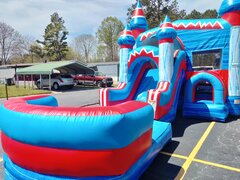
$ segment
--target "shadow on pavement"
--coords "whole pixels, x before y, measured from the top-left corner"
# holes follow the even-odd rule
[[[226,121],[225,123],[228,123],[239,120],[240,116],[229,116]]]
[[[180,159],[179,160],[178,165],[174,164],[171,164],[171,156],[167,156],[163,154],[159,153],[155,159],[153,161],[149,167],[144,173],[141,177],[140,180],[147,180],[145,179],[157,180],[161,179],[168,180],[173,180],[178,174],[181,170],[181,165],[185,162]],[[171,143],[177,145],[174,147],[177,147],[179,143],[179,142],[172,140]],[[169,146],[169,142],[166,146],[166,147]],[[172,148],[174,148],[173,146]]]

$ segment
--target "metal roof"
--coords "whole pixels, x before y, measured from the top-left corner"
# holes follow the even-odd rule
[[[31,66],[38,64],[40,63],[23,63],[21,64],[14,64],[2,65],[1,64],[0,69],[15,68],[23,68]]]
[[[93,74],[94,72],[94,70],[88,67],[82,63],[78,61],[59,61],[57,62],[51,62],[39,64],[32,66],[20,69],[17,69],[16,74],[29,74],[27,75],[36,74],[51,74],[56,70],[60,71],[60,73],[77,74]]]
[[[113,62],[98,62],[92,63],[88,63],[88,67],[97,66],[101,66],[114,65],[118,65],[119,63],[119,61],[115,61]]]

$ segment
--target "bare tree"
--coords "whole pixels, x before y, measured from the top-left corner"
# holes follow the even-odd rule
[[[6,24],[7,23],[0,22],[0,64],[7,64],[7,63],[11,57],[12,56],[16,55],[17,52],[21,51],[23,43],[23,37],[12,27]]]
[[[14,51],[12,53],[11,58],[13,58],[20,59],[21,63],[25,62],[25,60],[27,56],[31,56],[32,52],[31,51],[31,46],[34,41],[34,38],[29,36],[20,36],[18,40],[19,41],[19,45],[15,47],[14,46]]]
[[[93,35],[87,34],[83,34],[81,35],[80,35],[74,39],[73,46],[74,46],[73,49],[79,54],[84,56],[84,59],[87,64],[90,60],[90,58],[93,53],[96,49],[97,43],[96,39]]]

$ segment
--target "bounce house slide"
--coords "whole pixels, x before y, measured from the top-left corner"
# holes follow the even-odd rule
[[[132,64],[129,64],[128,76],[128,80],[129,79],[127,83],[122,82],[117,88],[109,88],[101,89],[100,94],[100,102],[102,106],[106,106],[118,104],[136,99],[139,98],[136,96],[140,95],[145,92],[145,96],[141,97],[146,103],[146,92],[151,88],[155,88],[157,87],[158,79],[158,73],[156,69],[157,65],[152,59],[146,58],[140,58],[135,60]],[[157,48],[154,50],[158,51]],[[141,51],[141,49],[138,50]]]
[[[186,56],[184,51],[180,51],[178,49],[175,53],[174,58],[174,63],[173,74],[170,83],[165,81],[160,81],[158,84],[158,88],[153,90],[148,91],[148,102],[153,105],[153,106],[155,110],[155,114],[154,119],[164,121],[171,122],[175,118],[177,110],[179,98],[180,98],[180,94],[183,82],[185,78],[186,64]],[[161,77],[162,73],[160,76]]]
[[[159,70],[157,69],[148,69],[144,74],[141,81],[133,98],[135,100],[146,102],[147,102],[147,92],[151,89],[156,89],[157,85],[158,85],[159,77]]]
[[[18,98],[9,100],[4,103],[0,110],[1,115],[2,145],[5,153],[4,157],[5,163],[5,179],[53,179],[136,179],[141,175],[164,145],[172,138],[171,124],[167,123],[153,121],[153,108],[147,103],[135,101],[131,101],[117,105],[108,107],[58,107],[56,99],[51,96],[32,96],[34,97]]]
[[[129,79],[128,83],[122,86],[120,84],[119,88],[112,88],[102,89],[100,93],[101,104],[106,106],[107,105],[113,105],[133,100],[136,100],[151,103],[155,111],[155,119],[165,121],[172,121],[175,117],[177,109],[177,105],[182,85],[183,80],[185,77],[186,64],[184,51],[179,51],[175,52],[173,74],[170,82],[159,81],[159,68],[155,62],[151,59],[143,57],[135,60],[131,65],[129,69]],[[154,49],[154,47],[151,48]]]

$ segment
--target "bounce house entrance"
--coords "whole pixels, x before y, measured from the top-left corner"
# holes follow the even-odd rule
[[[211,83],[207,81],[201,81],[203,82],[198,82],[200,83],[196,84],[194,91],[195,91],[195,98],[194,98],[196,102],[199,101],[203,100],[207,100],[212,101],[213,99],[213,87]]]

